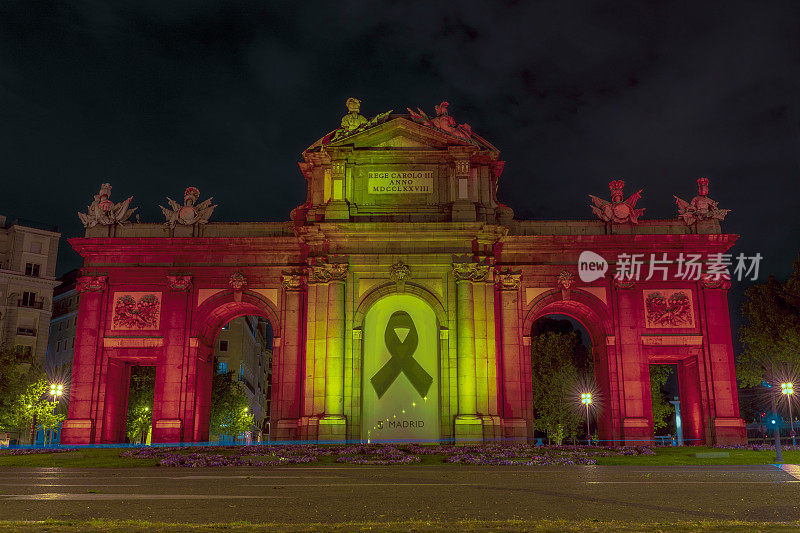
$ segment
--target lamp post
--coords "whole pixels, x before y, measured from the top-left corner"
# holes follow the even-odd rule
[[[786,395],[789,408],[790,432],[792,439],[792,446],[796,446],[795,436],[795,432],[793,426],[793,422],[791,404],[793,392],[793,383],[791,382],[781,383],[781,393]]]
[[[581,403],[585,405],[586,413],[587,435],[587,445],[591,444],[591,438],[589,416],[589,407],[592,402],[592,397],[591,393],[587,392],[588,393],[581,393]]]
[[[63,393],[63,384],[51,383],[50,386],[50,394],[53,398],[53,410],[55,411],[57,405]],[[47,446],[48,442],[49,438],[47,438],[45,443]],[[49,431],[48,434],[52,434]]]

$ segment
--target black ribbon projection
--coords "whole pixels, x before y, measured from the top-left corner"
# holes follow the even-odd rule
[[[404,373],[412,385],[422,397],[425,397],[434,380],[413,357],[418,345],[418,334],[413,321],[409,314],[403,311],[396,311],[390,318],[387,324],[384,337],[386,346],[392,358],[370,379],[379,399],[381,398],[401,373]],[[401,341],[394,328],[408,329],[408,335]]]

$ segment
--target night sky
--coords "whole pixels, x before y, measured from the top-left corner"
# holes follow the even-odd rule
[[[296,166],[302,150],[338,125],[348,96],[361,98],[363,115],[420,106],[431,114],[435,104],[448,99],[452,115],[497,146],[507,163],[498,194],[523,219],[592,219],[587,194],[608,197],[607,181],[623,177],[628,195],[643,186],[644,218],[673,218],[676,212],[672,193],[691,200],[699,175],[711,178],[711,197],[732,210],[722,229],[742,236],[733,252],[764,255],[763,272],[786,276],[800,249],[800,217],[797,213],[800,74],[800,2],[693,2],[684,8],[658,2],[610,3],[552,2],[549,7],[533,2],[327,2],[301,8],[290,2],[135,1],[34,2],[5,0],[0,7],[0,213],[58,225],[66,238],[83,233],[75,211],[84,210],[103,181],[111,181],[116,202],[132,195],[143,221],[163,222],[158,205],[167,195],[179,200],[185,187],[193,184],[219,204],[212,221],[286,220],[291,209],[305,200],[305,183]],[[80,265],[62,240],[59,273]],[[738,307],[744,284],[733,285],[732,306]]]

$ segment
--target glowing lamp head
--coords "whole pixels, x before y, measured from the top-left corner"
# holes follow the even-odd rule
[[[793,394],[793,383],[789,382],[785,383],[781,383],[781,390],[782,394],[789,395]]]
[[[581,393],[581,403],[585,405],[588,405],[592,403],[592,397],[591,393]]]
[[[63,393],[63,385],[61,384],[56,384],[54,383],[50,385],[50,395],[53,396],[60,397]]]

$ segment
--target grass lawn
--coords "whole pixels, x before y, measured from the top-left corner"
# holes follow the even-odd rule
[[[641,465],[645,466],[668,465],[740,465],[773,464],[775,460],[775,451],[732,450],[701,446],[694,446],[690,447],[654,447],[655,455],[624,456],[608,457],[597,457],[597,465]],[[783,450],[783,462],[789,464],[800,464],[800,450]],[[702,458],[694,457],[695,453],[728,452],[731,457],[723,458]]]
[[[596,457],[597,465],[638,465],[647,466],[670,465],[738,465],[771,464],[775,461],[775,451],[729,450],[707,447],[655,447],[655,455],[645,455]],[[77,451],[14,456],[0,453],[0,467],[61,467],[68,468],[101,467],[119,468],[134,467],[152,467],[157,465],[158,458],[141,458],[119,457],[124,448],[86,448]],[[421,462],[414,465],[438,465],[445,464],[446,455],[420,455]],[[783,451],[784,463],[800,464],[800,450]],[[336,462],[336,456],[320,456],[316,463],[305,463],[309,465],[345,465]],[[704,458],[695,457],[695,453],[716,452],[728,452],[730,457]],[[211,454],[229,454],[234,452],[208,447],[207,452]]]
[[[612,532],[668,531],[675,532],[781,532],[798,531],[799,523],[753,523],[733,521],[669,522],[646,524],[634,524],[619,522],[530,520],[509,519],[486,521],[469,520],[448,522],[422,521],[382,522],[355,522],[336,524],[294,524],[241,522],[209,524],[166,523],[131,520],[127,521],[98,520],[80,521],[47,520],[34,522],[16,521],[0,521],[0,531],[69,533],[74,532],[148,532],[181,531],[195,532],[224,531],[232,533],[257,532],[305,532],[324,531],[341,532],[364,531],[401,532],[463,531],[478,532],[595,532],[599,533]]]

